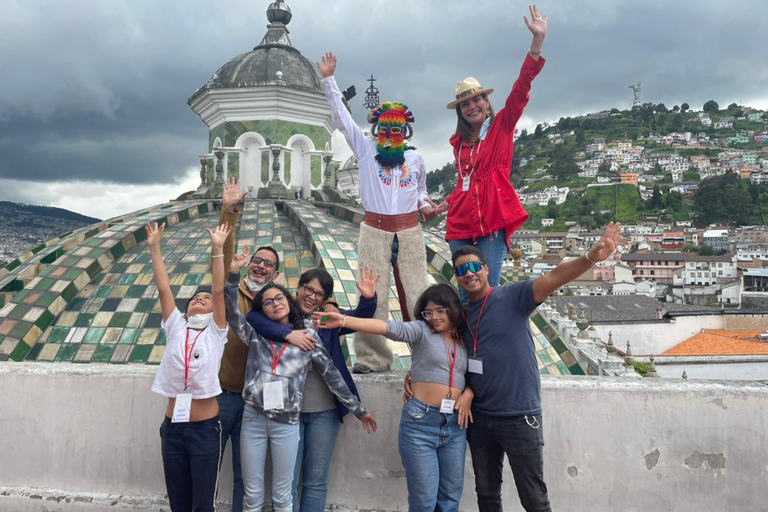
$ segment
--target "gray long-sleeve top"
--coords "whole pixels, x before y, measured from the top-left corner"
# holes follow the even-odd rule
[[[432,331],[427,323],[420,320],[408,322],[387,321],[387,338],[411,344],[412,356],[411,374],[413,382],[430,382],[449,385],[450,367],[448,351],[453,351],[453,344],[445,342],[440,334]],[[457,343],[453,377],[453,387],[464,390],[465,385],[465,378],[468,362],[466,349],[463,344]]]
[[[368,414],[359,401],[350,391],[331,359],[309,321],[306,325],[317,342],[312,350],[306,352],[281,340],[269,340],[262,337],[249,325],[239,309],[237,301],[237,291],[240,279],[240,274],[229,272],[225,290],[227,322],[240,340],[249,340],[250,346],[246,368],[245,385],[242,396],[245,401],[263,415],[278,422],[289,424],[298,424],[304,388],[309,364],[313,362],[317,371],[327,383],[328,387],[356,417],[361,418]],[[283,381],[283,408],[276,410],[264,410],[263,383],[276,380]],[[276,357],[285,348],[273,374],[273,343]]]

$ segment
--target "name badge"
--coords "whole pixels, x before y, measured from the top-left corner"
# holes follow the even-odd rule
[[[470,188],[470,180],[468,176],[467,178],[463,179],[462,187],[462,191],[464,192],[468,192]]]
[[[177,394],[172,417],[172,423],[186,422],[190,422],[190,413],[192,401],[192,394]]]
[[[263,405],[265,410],[282,410],[284,407],[284,396],[283,383],[282,379],[277,381],[265,382],[263,388]]]
[[[483,364],[481,358],[473,357],[468,357],[468,372],[476,374],[483,374]]]
[[[443,399],[441,402],[440,413],[449,414],[454,413],[455,409],[455,400],[447,399]]]

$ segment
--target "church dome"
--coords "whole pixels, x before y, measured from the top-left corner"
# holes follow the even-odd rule
[[[287,26],[292,17],[290,9],[285,2],[275,1],[267,8],[267,16],[270,23],[267,32],[259,45],[249,52],[236,56],[216,71],[204,88],[230,88],[253,87],[263,85],[281,85],[319,92],[322,92],[321,78],[314,63],[303,56],[291,43]]]

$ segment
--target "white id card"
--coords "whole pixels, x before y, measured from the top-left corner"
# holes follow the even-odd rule
[[[468,192],[470,188],[470,179],[468,178],[464,178],[466,179],[463,179],[462,187],[462,191],[464,192]]]
[[[172,417],[172,423],[186,422],[190,422],[190,413],[192,401],[192,394],[177,394]]]
[[[282,410],[284,406],[283,383],[282,379],[277,381],[265,382],[263,386],[263,405],[265,410]]]
[[[454,413],[455,409],[455,400],[447,399],[443,399],[441,402],[440,413],[449,414],[450,414]]]
[[[468,359],[468,372],[478,374],[483,374],[483,369],[482,358],[470,357]]]

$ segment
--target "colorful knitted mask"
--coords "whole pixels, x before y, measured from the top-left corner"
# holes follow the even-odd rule
[[[404,141],[412,136],[412,129],[409,123],[414,121],[413,116],[406,105],[399,103],[386,102],[375,109],[368,115],[368,120],[374,125],[372,131],[378,140],[376,160],[383,167],[399,167],[405,162],[404,153],[408,147]]]

